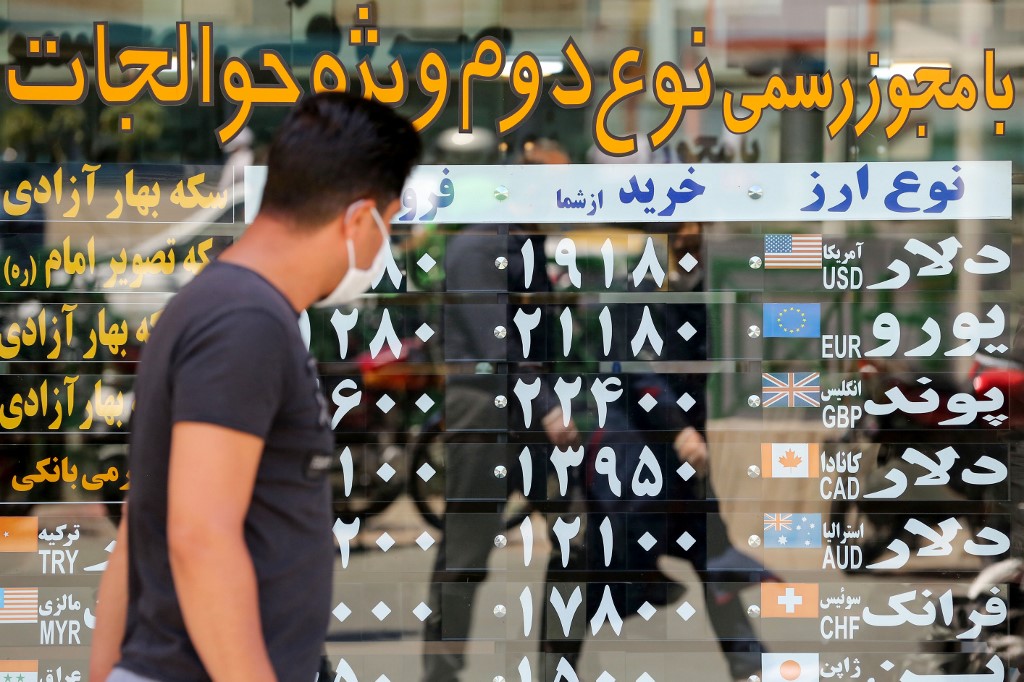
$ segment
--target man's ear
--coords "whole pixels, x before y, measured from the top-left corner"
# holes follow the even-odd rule
[[[374,204],[373,199],[360,199],[351,203],[339,217],[341,224],[341,228],[344,238],[351,239],[356,239],[359,232],[359,226],[365,221],[372,221],[372,217],[370,214],[370,209]]]
[[[401,208],[402,206],[399,198],[395,198],[386,204],[380,211],[380,213],[385,224],[390,223]]]

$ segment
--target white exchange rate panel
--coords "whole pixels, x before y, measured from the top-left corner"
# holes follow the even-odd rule
[[[622,164],[527,166],[421,166],[414,171],[404,190],[396,223],[603,223],[709,221],[824,221],[998,219],[1011,217],[1011,162],[949,162],[906,163],[752,164],[642,165]],[[246,167],[246,223],[256,216],[266,175],[266,167]]]

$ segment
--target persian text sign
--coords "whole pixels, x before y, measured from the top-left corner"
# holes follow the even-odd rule
[[[713,221],[823,221],[1008,219],[1011,214],[1011,165],[1009,161],[975,162],[760,164],[637,165],[421,166],[413,174],[402,193],[402,207],[394,219],[395,223],[603,223]],[[266,167],[247,167],[245,173],[246,223],[255,218],[266,175]]]
[[[386,70],[391,76],[382,84],[366,56],[351,75],[338,54],[324,49],[308,64],[291,64],[276,49],[260,48],[258,61],[237,55],[215,59],[221,48],[214,47],[214,24],[200,21],[194,43],[191,22],[177,22],[173,47],[131,46],[118,43],[108,22],[94,22],[91,45],[87,38],[77,51],[65,43],[62,51],[75,56],[64,64],[68,74],[58,83],[25,79],[39,57],[51,60],[62,55],[61,39],[52,34],[27,37],[15,34],[10,51],[16,63],[3,69],[8,96],[18,104],[80,105],[88,97],[91,85],[87,65],[94,65],[95,95],[106,106],[128,105],[146,94],[162,106],[177,106],[187,102],[194,86],[201,106],[224,102],[233,106],[231,118],[215,130],[218,142],[224,147],[245,128],[257,106],[291,106],[307,92],[301,83],[305,71],[312,92],[348,92],[358,79],[363,97],[389,105],[405,103],[412,83],[431,101],[410,123],[421,131],[439,119],[458,84],[459,130],[472,133],[474,83],[507,79],[516,106],[494,122],[498,135],[509,135],[532,116],[546,88],[544,62],[529,50],[512,55],[501,41],[487,35],[480,38],[467,58],[456,67],[437,49],[422,50],[414,72],[407,69],[398,37],[387,52],[394,57]],[[857,137],[868,134],[886,102],[896,115],[885,127],[886,139],[892,139],[911,119],[912,114],[934,105],[946,111],[971,111],[982,101],[992,112],[1011,110],[1016,96],[1011,75],[997,76],[995,48],[983,50],[984,70],[979,80],[965,73],[955,77],[952,68],[926,64],[914,70],[913,81],[901,73],[888,74],[886,88],[875,75],[867,82],[868,107],[856,118],[857,85],[848,77],[836,82],[830,72],[801,74],[792,79],[774,73],[760,92],[735,93],[727,88],[721,91],[723,122],[728,132],[739,135],[752,131],[769,111],[839,108],[825,129],[833,140],[845,129]],[[639,151],[639,135],[617,135],[608,127],[615,106],[648,90],[667,115],[645,138],[654,151],[671,141],[688,111],[705,109],[717,100],[713,68],[706,57],[700,61],[690,82],[679,65],[665,61],[645,75],[643,49],[632,45],[619,50],[608,66],[609,87],[605,90],[577,43],[569,36],[554,63],[558,74],[567,66],[571,79],[553,83],[547,94],[557,106],[572,110],[597,103],[591,126],[596,147],[609,156],[626,157]],[[339,31],[358,52],[382,44],[374,3],[358,4],[355,25]],[[707,46],[705,27],[691,27],[689,45],[702,54]],[[117,129],[128,134],[134,130],[133,114],[121,113]],[[1005,120],[997,120],[993,129],[996,136],[1005,135]],[[868,53],[868,65],[879,67],[878,52]],[[926,136],[927,125],[918,124],[918,137]],[[783,21],[790,26],[794,12],[788,11]],[[195,64],[195,69],[177,69],[178,64]],[[768,16],[781,17],[774,9]]]
[[[154,164],[93,164],[85,163],[43,164],[24,164],[24,178],[0,187],[0,220],[14,222],[142,222],[165,223],[233,223],[235,177],[233,169],[220,166],[193,166]]]

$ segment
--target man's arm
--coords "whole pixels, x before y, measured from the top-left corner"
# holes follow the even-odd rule
[[[120,658],[126,623],[128,595],[128,559],[127,502],[122,507],[122,516],[117,534],[115,547],[108,559],[107,566],[102,576],[97,597],[96,614],[96,625],[93,635],[90,662],[89,678],[98,682],[104,682]]]
[[[687,426],[678,433],[674,440],[673,447],[680,461],[687,462],[695,469],[699,476],[703,477],[707,475],[709,465],[708,448],[704,437],[693,427]]]
[[[260,437],[212,424],[182,421],[175,424],[172,433],[168,491],[168,540],[170,561],[176,592],[190,638],[211,678],[217,682],[276,682],[275,676],[263,638],[258,601],[258,588],[253,563],[244,538],[244,522],[251,499],[264,442]]]

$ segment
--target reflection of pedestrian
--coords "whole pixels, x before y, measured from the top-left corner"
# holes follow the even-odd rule
[[[335,442],[314,366],[296,323],[300,311],[316,302],[337,304],[366,291],[389,245],[386,224],[399,208],[398,195],[419,152],[419,139],[409,124],[386,107],[349,95],[333,94],[309,97],[287,116],[271,146],[261,211],[244,235],[170,301],[144,350],[138,370],[129,459],[132,476],[130,510],[119,527],[117,545],[101,582],[90,674],[92,680],[312,680],[317,669],[329,618],[334,555],[327,474]]]
[[[662,551],[645,549],[644,535],[660,538],[658,547],[691,563],[705,585],[709,619],[728,662],[731,676],[739,681],[759,672],[761,646],[741,606],[735,583],[749,578],[760,566],[731,547],[707,472],[709,454],[705,439],[707,375],[698,370],[663,373],[655,371],[660,360],[676,363],[700,362],[707,359],[707,311],[704,303],[648,303],[609,305],[614,323],[629,331],[642,328],[645,307],[667,334],[688,326],[694,331],[686,343],[665,343],[660,355],[645,345],[636,361],[650,363],[651,370],[618,375],[627,393],[609,405],[604,427],[595,432],[588,443],[584,484],[588,518],[585,535],[586,552],[574,556],[568,572],[562,570],[561,555],[554,553],[549,567],[547,596],[553,584],[577,579],[586,582],[585,622],[590,622],[601,604],[606,584],[620,616],[637,613],[646,604],[663,607],[678,598],[683,590],[661,573],[656,563]],[[676,267],[681,257],[700,254],[700,225],[690,223],[669,236],[671,266],[667,289],[674,292],[694,292],[703,290],[702,269],[698,263],[688,271]],[[664,490],[657,501],[635,493],[631,484],[646,449],[653,453],[663,472]],[[549,611],[544,608],[543,650],[562,654],[574,665],[584,640],[550,639],[562,631],[548,624]],[[597,454],[607,446],[615,452],[615,474],[622,488],[613,490],[605,473],[598,473]],[[616,333],[618,345],[609,356],[617,360],[633,357],[626,334]],[[602,532],[612,537],[614,550],[606,560]],[[683,461],[694,470],[687,480],[675,473]],[[636,290],[650,294],[659,290],[647,279]],[[655,400],[642,408],[639,401],[646,394]],[[678,401],[689,395],[688,409],[682,409]]]
[[[431,582],[429,604],[432,611],[425,624],[424,682],[456,682],[464,663],[464,648],[470,632],[472,607],[480,584],[487,576],[486,567],[496,536],[504,531],[501,505],[473,503],[482,481],[494,479],[494,453],[499,433],[507,433],[510,442],[531,439],[519,411],[512,411],[513,421],[500,431],[492,422],[494,394],[480,389],[474,380],[453,374],[447,382],[445,440],[447,467],[445,532],[440,541]],[[552,336],[537,328],[529,354],[524,358],[516,324],[511,323],[520,307],[533,311],[536,305],[509,305],[506,323],[510,389],[520,378],[527,383],[539,381],[534,407],[533,438],[565,447],[579,438],[574,422],[563,423],[562,413],[541,360],[548,355],[545,345]],[[527,226],[510,225],[507,238],[507,279],[510,293],[549,293],[552,287],[545,271],[544,236],[530,233]],[[447,242],[447,289],[467,291],[492,278],[495,263],[483,260],[478,250],[481,236],[495,233],[495,225],[469,226]],[[445,308],[445,345],[447,358],[470,361],[493,357],[487,344],[492,330],[483,328],[475,306],[451,305]],[[568,163],[568,156],[552,142],[536,143],[527,151],[526,163]],[[522,248],[529,243],[535,255],[528,285]],[[480,363],[478,372],[495,371],[491,363]]]
[[[218,182],[218,191],[223,191],[243,181],[245,167],[254,165],[255,155],[253,150],[254,140],[254,134],[250,128],[246,127],[240,131],[236,137],[223,147],[223,151],[227,155],[223,165],[220,178]]]
[[[0,221],[0,252],[5,256],[13,256],[14,262],[27,264],[29,255],[38,257],[44,242],[46,223],[46,217],[43,209],[37,202],[31,202],[25,215],[18,217],[16,221]],[[39,180],[40,166],[24,163],[0,163],[0,194],[7,192],[14,196],[19,185],[26,179],[34,184]],[[33,177],[33,168],[37,176]]]

